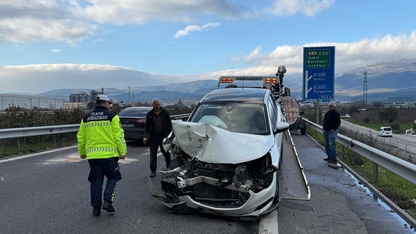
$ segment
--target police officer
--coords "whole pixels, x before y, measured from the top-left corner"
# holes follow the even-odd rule
[[[82,120],[77,134],[78,150],[80,157],[88,160],[90,168],[88,179],[91,184],[90,188],[91,200],[91,204],[94,216],[99,216],[101,212],[101,208],[109,212],[114,212],[115,210],[112,204],[115,194],[117,181],[122,178],[120,173],[118,159],[124,159],[127,152],[127,148],[124,136],[124,132],[120,125],[120,121],[118,116],[109,110],[111,103],[110,99],[104,93],[96,96],[96,105],[95,109],[84,116]],[[104,202],[102,202],[102,189],[104,182],[104,176],[108,179],[104,191]]]

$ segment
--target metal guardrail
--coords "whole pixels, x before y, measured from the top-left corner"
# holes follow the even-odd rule
[[[43,135],[47,135],[67,133],[77,132],[80,124],[72,124],[68,125],[60,125],[50,126],[30,127],[16,128],[4,129],[0,129],[0,140],[3,139],[8,139],[26,137]],[[190,114],[180,114],[178,115],[171,115],[171,119],[174,120],[184,119],[188,118]]]
[[[60,125],[52,126],[30,127],[16,128],[4,129],[0,129],[0,140],[3,139],[19,138],[23,137],[36,136],[42,135],[59,134],[66,133],[77,132],[79,128],[79,124],[73,124],[69,125]]]
[[[367,145],[361,142],[348,137],[338,133],[337,138],[337,142],[346,147],[348,147],[355,152],[363,156],[368,159],[374,163],[383,167],[397,175],[414,184],[416,184],[416,165],[408,162],[397,157]],[[319,125],[308,120],[304,119],[303,120],[308,125],[318,131],[322,132],[323,128]],[[375,180],[378,181],[378,171],[376,168],[373,175]]]
[[[353,151],[358,153],[378,165],[382,166],[410,182],[416,185],[416,165],[396,157],[392,155],[367,145],[363,143],[338,133],[337,142],[346,147],[350,147]],[[4,129],[0,129],[0,139],[7,139],[34,136],[66,133],[77,132],[79,128],[79,124],[72,124],[70,125],[61,125],[51,126],[31,127]],[[308,125],[318,131],[322,132],[322,126],[305,119],[303,119]],[[183,114],[179,115],[173,115],[171,116],[173,120],[187,118],[190,114]],[[375,174],[379,170],[374,170]]]

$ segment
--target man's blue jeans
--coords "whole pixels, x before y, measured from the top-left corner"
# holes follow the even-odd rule
[[[325,130],[323,131],[324,143],[325,150],[327,155],[329,159],[328,162],[337,162],[336,153],[336,139],[338,132],[338,128],[337,130],[325,131]]]

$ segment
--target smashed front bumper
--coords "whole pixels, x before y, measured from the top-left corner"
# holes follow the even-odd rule
[[[194,212],[199,213],[210,214],[220,216],[246,218],[253,219],[257,219],[264,215],[265,215],[276,209],[279,205],[274,202],[275,191],[276,187],[272,186],[277,178],[273,178],[272,185],[256,193],[248,189],[247,185],[243,185],[238,188],[234,188],[233,185],[228,185],[221,189],[225,189],[239,190],[243,193],[246,193],[248,198],[244,203],[238,206],[227,206],[222,203],[218,197],[218,205],[210,204],[193,199],[190,195],[175,196],[175,200],[170,197],[168,198],[155,189],[151,178],[147,178],[147,184],[149,191],[153,197],[155,197],[161,201],[163,205],[167,207],[173,213]],[[214,178],[201,177],[199,178],[193,178],[189,180],[180,181],[180,184],[194,185],[198,183],[218,185],[218,180]]]

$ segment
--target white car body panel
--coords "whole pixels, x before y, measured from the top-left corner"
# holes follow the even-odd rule
[[[173,123],[173,130],[176,138],[176,142],[185,153],[204,162],[211,163],[228,163],[232,164],[241,163],[253,160],[266,154],[272,147],[274,143],[274,139],[269,135],[256,135],[232,132],[207,124],[202,123],[184,122],[180,122]]]

